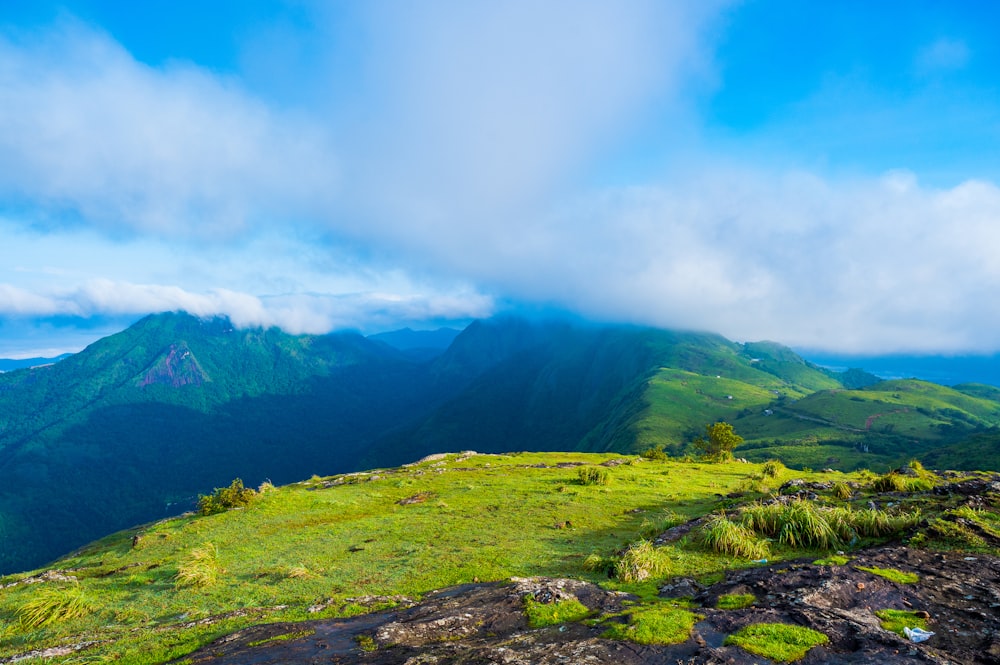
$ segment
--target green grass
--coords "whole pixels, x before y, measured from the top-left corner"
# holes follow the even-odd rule
[[[871,573],[900,584],[913,584],[919,581],[919,574],[907,572],[892,568],[869,567],[857,566],[857,569],[863,571]]]
[[[606,486],[577,484],[577,468],[556,468],[560,462],[594,466],[622,455],[555,453],[474,456],[459,462],[453,455],[438,467],[428,463],[362,475],[353,482],[324,488],[323,483],[309,482],[279,487],[260,494],[248,508],[211,515],[173,518],[107,537],[54,564],[54,568],[78,571],[80,592],[101,611],[35,628],[9,627],[0,646],[0,659],[74,640],[99,642],[86,655],[142,665],[178,658],[210,640],[260,621],[293,621],[357,613],[346,599],[366,595],[419,597],[431,590],[479,580],[483,582],[535,575],[579,578],[608,583],[607,570],[587,570],[584,564],[590,552],[607,562],[656,528],[709,513],[720,494],[735,491],[746,478],[747,464],[717,464],[708,469],[674,461],[643,461],[614,468],[615,482]],[[657,550],[651,579],[661,575],[696,575],[731,568],[733,560],[681,542]],[[11,616],[52,584],[11,586],[0,593],[0,619]],[[420,492],[432,492],[434,500],[403,506],[397,502]],[[329,600],[328,609],[311,615],[306,608]],[[247,611],[246,617],[220,618],[236,610]],[[184,627],[201,618],[212,622]],[[574,528],[554,528],[569,521]],[[5,585],[22,576],[8,576]],[[142,535],[133,548],[133,535]]]
[[[22,625],[28,629],[35,629],[84,617],[94,612],[95,605],[86,592],[80,585],[75,585],[43,588],[29,598],[17,609],[16,614]]]
[[[215,514],[175,517],[109,536],[57,561],[52,567],[79,581],[14,584],[31,573],[0,578],[0,660],[65,643],[94,642],[86,651],[63,660],[110,660],[145,665],[177,659],[215,639],[254,624],[349,616],[392,605],[397,595],[417,600],[428,591],[476,581],[505,581],[514,576],[545,576],[583,579],[642,597],[646,604],[632,609],[631,627],[607,626],[625,639],[666,639],[673,624],[683,637],[692,616],[673,612],[684,609],[655,601],[664,578],[686,575],[708,585],[722,580],[727,570],[751,565],[759,552],[708,548],[698,532],[661,546],[652,545],[658,531],[706,514],[744,529],[738,500],[726,499],[730,517],[718,515],[720,497],[735,491],[763,467],[739,463],[701,464],[628,458],[612,470],[614,482],[608,485],[579,485],[577,465],[592,467],[622,455],[563,453],[525,453],[457,458],[365,473],[336,484],[337,478],[319,478],[262,492],[247,508]],[[991,529],[1000,525],[994,510],[956,510],[947,496],[925,495],[919,498],[929,520],[974,518]],[[883,524],[883,516],[837,504],[802,508],[789,515],[811,511],[836,525],[843,522],[860,532],[864,521]],[[820,555],[774,542],[769,559]],[[831,476],[784,470],[781,477],[819,481]],[[372,606],[351,599],[380,595],[391,599]],[[889,518],[901,520],[916,511],[908,503]],[[554,620],[569,621],[576,614],[558,606]],[[434,498],[420,503],[400,503],[422,492]],[[836,476],[852,483],[862,479],[856,474]],[[27,613],[36,604],[36,620]]]
[[[719,596],[716,605],[716,609],[730,610],[741,609],[752,606],[757,600],[753,594],[748,593],[744,594],[726,594]]]
[[[841,555],[832,555],[813,561],[813,565],[830,566],[836,565],[841,566],[845,565],[850,561],[849,557]]]
[[[611,623],[602,636],[607,639],[627,641],[648,645],[665,645],[681,643],[689,639],[693,625],[703,617],[692,612],[663,603],[637,608],[626,613],[627,623]]]
[[[875,615],[879,618],[882,628],[903,636],[905,627],[927,630],[928,626],[926,617],[918,612],[892,609],[875,610]]]
[[[530,627],[537,628],[579,621],[592,614],[591,610],[575,599],[571,599],[550,603],[539,603],[529,596],[525,600],[525,612]]]
[[[770,552],[767,542],[761,538],[750,528],[732,521],[724,515],[713,515],[703,526],[701,530],[701,538],[706,547],[718,553],[746,559],[761,559],[767,557]]]
[[[803,658],[810,649],[828,642],[829,638],[822,633],[805,627],[778,623],[759,623],[750,625],[725,639],[725,644],[738,646],[753,654],[779,662],[791,662]]]

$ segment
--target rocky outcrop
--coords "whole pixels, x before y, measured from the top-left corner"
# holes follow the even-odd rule
[[[182,662],[239,665],[330,663],[361,663],[408,665],[457,663],[484,664],[616,663],[622,665],[665,663],[763,663],[767,661],[723,642],[728,635],[751,623],[778,622],[807,626],[826,634],[830,643],[810,650],[801,663],[1000,663],[1000,560],[993,557],[931,552],[899,547],[888,547],[859,552],[846,565],[819,565],[803,560],[728,572],[725,580],[709,585],[681,579],[663,586],[663,596],[689,596],[702,616],[686,642],[678,645],[641,645],[602,638],[605,628],[598,620],[530,629],[524,612],[526,595],[541,603],[577,599],[598,617],[622,613],[630,597],[581,581],[540,578],[514,579],[507,583],[467,585],[435,592],[414,606],[350,618],[255,626],[221,639],[189,656]],[[874,612],[883,608],[925,612],[935,636],[918,645],[882,628]],[[716,609],[720,597],[729,594],[752,594],[756,600],[750,607],[732,610]],[[892,569],[917,574],[917,582],[902,584],[861,568]]]

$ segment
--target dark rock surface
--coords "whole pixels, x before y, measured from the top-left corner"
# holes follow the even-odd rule
[[[753,622],[781,622],[809,626],[829,636],[830,644],[812,649],[800,663],[1000,663],[1000,558],[931,552],[900,547],[886,547],[859,552],[846,566],[824,566],[801,560],[729,572],[725,580],[709,586],[678,579],[664,586],[664,595],[692,594],[703,618],[685,643],[671,646],[645,646],[601,638],[605,627],[578,623],[531,629],[523,612],[525,595],[530,594],[540,603],[576,598],[597,614],[613,614],[627,607],[628,597],[578,580],[516,579],[508,583],[466,585],[429,594],[420,604],[351,618],[254,626],[219,640],[178,662],[247,665],[334,663],[410,664],[555,664],[616,663],[622,665],[664,663],[766,663],[770,661],[722,643],[726,636]],[[928,612],[930,628],[936,635],[917,645],[881,628],[874,611],[889,608]],[[714,609],[720,595],[753,593],[757,600],[753,606],[737,610]],[[919,574],[918,583],[898,584],[858,567],[889,568]]]

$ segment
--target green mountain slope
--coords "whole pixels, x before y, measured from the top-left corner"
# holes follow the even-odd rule
[[[236,330],[225,320],[202,321],[186,315],[170,314],[147,318],[121,334],[104,339],[57,365],[0,375],[0,511],[9,537],[0,553],[0,571],[40,563],[72,547],[129,524],[176,512],[193,504],[195,498],[237,475],[255,484],[267,478],[282,483],[318,471],[352,469],[363,445],[426,409],[437,397],[422,365],[406,361],[397,351],[356,335],[290,336],[275,330]]]
[[[983,460],[998,449],[994,429],[1000,422],[1000,403],[993,388],[972,385],[951,389],[920,382],[887,382],[869,386],[872,377],[859,372],[836,374],[811,365],[786,348],[771,342],[736,344],[717,335],[620,326],[596,326],[506,318],[474,322],[440,354],[413,354],[355,334],[292,337],[277,330],[235,330],[226,319],[201,320],[181,313],[152,316],[55,365],[0,374],[0,527],[5,535],[0,572],[35,566],[100,535],[191,508],[198,496],[241,476],[250,485],[408,462],[429,453],[474,449],[482,452],[537,451],[637,452],[656,446],[680,455],[709,422],[728,420],[747,441],[735,454],[754,460],[778,457],[795,466],[854,468],[898,464],[914,457],[966,468],[982,462],[961,459],[960,443],[973,436]]]

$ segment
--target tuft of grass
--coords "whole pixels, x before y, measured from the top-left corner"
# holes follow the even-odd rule
[[[550,603],[540,603],[528,594],[525,598],[525,612],[530,628],[540,628],[548,626],[575,622],[587,618],[592,612],[576,598]]]
[[[670,560],[666,553],[652,545],[650,541],[642,539],[629,546],[614,565],[614,573],[616,578],[623,582],[630,583],[640,582],[652,578],[663,577],[670,571]]]
[[[841,566],[845,565],[850,561],[849,557],[841,555],[833,555],[813,561],[813,565],[828,566],[837,565]]]
[[[174,579],[176,587],[191,587],[202,588],[214,585],[222,571],[218,562],[218,548],[210,542],[199,547],[192,549],[187,559],[179,565],[177,573]]]
[[[27,628],[32,629],[86,616],[94,611],[94,606],[84,590],[78,585],[58,587],[45,587],[34,593],[17,611],[17,615],[22,625]]]
[[[586,466],[578,468],[578,478],[581,485],[597,485],[604,486],[610,484],[610,475],[607,469],[594,466]]]
[[[903,636],[905,627],[914,628],[919,628],[925,630],[928,628],[927,620],[924,615],[916,612],[892,609],[875,610],[875,615],[879,618],[882,628]]]
[[[830,639],[822,633],[806,627],[776,623],[758,623],[749,625],[725,639],[725,644],[737,646],[753,654],[779,662],[791,662],[803,658],[809,650],[816,646],[828,643]]]
[[[689,638],[694,624],[703,617],[690,611],[665,604],[657,604],[633,610],[627,613],[628,623],[613,623],[601,636],[607,639],[620,640],[647,645],[665,645],[682,643]]]
[[[312,579],[317,576],[303,564],[298,564],[300,565],[290,567],[287,573],[287,577],[293,579]]]
[[[753,605],[757,599],[753,594],[748,593],[744,594],[726,594],[719,596],[716,605],[716,609],[729,610],[742,609]]]
[[[919,581],[919,574],[907,572],[892,568],[885,568],[857,566],[857,569],[877,575],[894,582],[901,584],[912,584]]]
[[[853,492],[849,485],[843,482],[836,482],[832,489],[832,493],[835,498],[842,500],[848,500],[853,496]]]
[[[702,542],[713,551],[732,556],[750,559],[757,559],[766,558],[769,554],[769,548],[767,542],[757,536],[752,529],[732,521],[724,515],[714,515],[702,526],[701,533]]]
[[[764,463],[762,470],[763,475],[769,477],[777,477],[782,472],[786,470],[785,465],[780,460],[772,459]]]
[[[377,644],[371,636],[366,634],[356,635],[355,640],[358,644],[361,651],[368,653],[376,651],[378,648]]]

